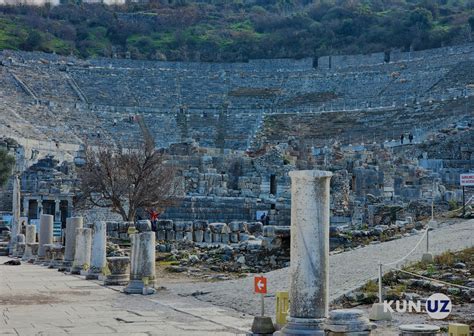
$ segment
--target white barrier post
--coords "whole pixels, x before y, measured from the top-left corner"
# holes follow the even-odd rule
[[[383,296],[382,292],[383,288],[382,289],[383,268],[382,270],[383,265],[380,261],[379,263],[378,282],[379,290],[378,288],[379,301],[378,303],[374,303],[372,307],[369,315],[369,319],[371,320],[378,321],[385,320],[389,321],[392,320],[392,316],[390,311],[384,311]]]
[[[431,263],[433,262],[433,257],[432,253],[429,252],[429,234],[430,228],[428,224],[426,231],[426,251],[422,256],[422,262]]]

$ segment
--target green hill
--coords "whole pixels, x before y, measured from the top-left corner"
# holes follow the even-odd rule
[[[96,4],[63,4],[55,7],[11,6],[0,6],[0,49],[36,50],[64,54],[74,54],[82,57],[111,56],[126,57],[129,53],[133,59],[146,59],[199,61],[240,61],[256,58],[287,58],[315,57],[331,54],[347,54],[377,52],[395,48],[420,50],[471,41],[474,30],[474,2],[470,0],[314,0],[268,0],[200,1],[179,0],[175,1],[156,1],[146,4],[130,4],[122,6],[107,6]]]

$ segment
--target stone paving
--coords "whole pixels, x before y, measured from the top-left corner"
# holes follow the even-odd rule
[[[2,263],[9,259],[0,256],[0,335],[132,335],[234,335],[243,334],[250,329],[252,318],[228,309],[218,307],[192,299],[174,295],[164,289],[152,296],[128,295],[120,293],[117,287],[113,288],[103,286],[97,281],[87,281],[77,276],[65,275],[54,270],[39,266],[24,264],[20,266],[7,266]]]
[[[369,280],[377,277],[379,261],[386,263],[398,260],[406,255],[420,239],[421,235],[417,235],[369,246],[330,256],[329,293],[331,302],[346,293],[359,287]],[[181,295],[192,295],[201,300],[228,307],[250,314],[259,314],[259,296],[252,293],[253,275],[246,278],[209,284],[210,283],[165,284],[168,289]],[[457,251],[474,245],[474,220],[467,220],[452,225],[442,224],[440,228],[430,232],[430,240],[431,252],[436,255],[448,250]],[[264,274],[268,280],[268,292],[265,302],[265,308],[269,315],[275,315],[275,292],[288,290],[289,284],[289,268],[284,268]],[[426,246],[424,240],[417,249],[408,259],[409,261],[420,260]]]

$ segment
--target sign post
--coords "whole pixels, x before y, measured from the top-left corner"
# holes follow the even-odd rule
[[[261,295],[261,315],[263,318],[264,314],[264,296],[267,292],[267,280],[268,279],[263,276],[256,276],[254,279],[254,292]]]
[[[465,174],[460,174],[460,184],[462,187],[462,193],[463,211],[463,217],[465,214],[465,187],[468,186],[474,186],[474,173],[469,173]]]

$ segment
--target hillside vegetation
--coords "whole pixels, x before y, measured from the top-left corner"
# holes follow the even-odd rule
[[[97,4],[66,3],[55,7],[9,6],[0,6],[0,49],[36,50],[85,57],[113,56],[146,59],[200,61],[242,61],[258,58],[288,58],[316,57],[324,55],[364,53],[384,51],[394,48],[420,50],[471,41],[474,30],[474,1],[470,0],[286,0],[271,1],[267,0],[215,0],[203,1],[177,0],[171,1],[154,1],[148,4],[130,4],[122,6],[108,6]]]

